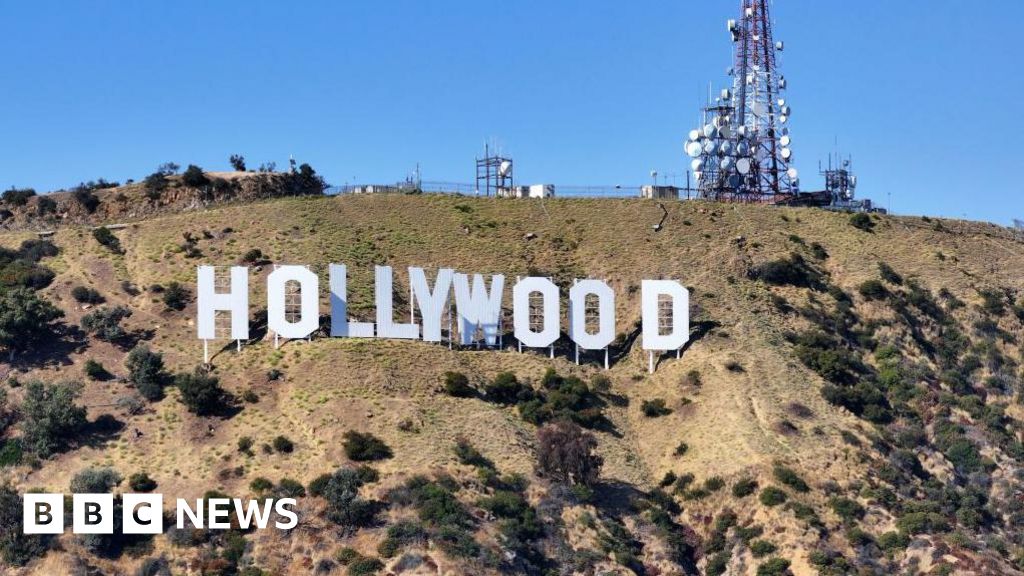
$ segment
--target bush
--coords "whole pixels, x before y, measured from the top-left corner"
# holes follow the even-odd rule
[[[532,389],[518,381],[517,377],[512,372],[504,372],[498,374],[492,382],[486,385],[484,391],[487,400],[508,405],[515,404],[520,401],[532,398]]]
[[[446,372],[444,376],[445,378],[445,392],[449,395],[454,397],[467,398],[475,395],[475,390],[470,384],[468,379],[464,374],[456,372]]]
[[[190,374],[179,374],[176,378],[176,385],[180,392],[181,401],[190,412],[199,415],[208,415],[217,413],[224,408],[227,398],[226,392],[220,387],[218,378],[209,374],[204,368],[198,367]]]
[[[804,480],[793,470],[787,467],[780,465],[775,465],[773,469],[773,476],[780,482],[798,492],[803,493],[809,492],[810,488]]]
[[[248,436],[244,436],[238,439],[237,445],[238,451],[244,454],[252,455],[252,449],[254,442],[252,438]]]
[[[874,223],[868,214],[860,212],[852,215],[849,220],[850,225],[860,230],[867,232],[872,232],[875,224]]]
[[[768,560],[759,566],[756,572],[757,576],[783,576],[789,573],[790,561],[782,558],[773,558]]]
[[[12,566],[22,566],[28,563],[33,559],[44,555],[48,550],[52,537],[44,535],[25,535],[22,528],[22,496],[10,484],[5,484],[0,487],[0,558],[6,564]]]
[[[369,501],[359,496],[359,489],[368,482],[368,475],[360,469],[343,468],[336,471],[324,485],[323,496],[327,503],[326,518],[346,529],[351,530],[369,524],[376,514],[377,506],[375,502]]]
[[[868,300],[883,300],[888,296],[888,292],[884,285],[879,280],[871,279],[859,284],[858,291],[862,296]]]
[[[187,305],[190,295],[189,291],[178,282],[170,282],[165,289],[162,299],[167,309],[180,311],[184,309]]]
[[[782,490],[772,486],[770,486],[763,489],[760,494],[759,500],[764,506],[773,507],[784,503],[788,497],[786,493]]]
[[[70,291],[72,296],[78,303],[89,304],[102,304],[105,300],[101,294],[96,290],[82,286],[77,286]]]
[[[732,490],[734,497],[739,498],[743,498],[752,494],[756,491],[758,484],[754,479],[748,478],[742,478],[735,483]]]
[[[830,501],[830,505],[835,513],[846,523],[850,523],[863,517],[865,513],[864,507],[856,501],[845,497],[833,497]]]
[[[119,239],[109,229],[104,226],[101,226],[93,230],[93,236],[96,241],[103,246],[118,254],[123,252]]]
[[[57,204],[53,199],[47,196],[42,196],[38,198],[36,205],[36,210],[37,216],[42,217],[56,212]]]
[[[150,492],[156,489],[158,485],[156,481],[151,478],[146,472],[140,472],[131,475],[129,478],[129,487],[135,492]]]
[[[306,491],[302,484],[293,479],[287,478],[283,478],[279,482],[275,492],[282,497],[291,498],[306,497]]]
[[[202,187],[209,183],[208,179],[201,168],[195,165],[190,164],[186,169],[182,176],[182,182],[187,186],[195,188]]]
[[[113,469],[108,467],[102,467],[98,468],[88,468],[78,473],[72,478],[69,489],[73,493],[108,493],[117,485],[122,481],[122,477]]]
[[[251,481],[249,486],[252,491],[257,494],[267,492],[273,488],[273,483],[268,479],[264,477],[256,477]]]
[[[458,460],[461,464],[482,468],[493,469],[495,465],[473,446],[468,439],[461,437],[456,440],[454,452]]]
[[[291,453],[294,449],[294,443],[289,439],[282,435],[273,438],[272,445],[275,450],[280,453]]]
[[[559,421],[542,426],[537,432],[537,474],[565,484],[590,486],[598,479],[603,462],[602,457],[596,454],[597,442],[593,434],[586,432],[576,424],[568,421]]]
[[[372,434],[368,433],[361,433],[354,431],[349,431],[344,434],[343,448],[348,458],[354,461],[373,461],[385,459],[392,457],[392,451],[384,442]]]
[[[101,363],[92,359],[88,359],[84,365],[84,371],[87,377],[92,380],[107,380],[111,375]]]
[[[74,403],[79,395],[78,387],[67,384],[45,385],[39,382],[32,382],[26,385],[26,391],[21,410],[24,420],[22,426],[24,447],[43,459],[66,448],[79,438],[87,424],[86,409]]]
[[[370,576],[379,573],[385,567],[382,561],[376,558],[361,557],[352,561],[348,566],[348,576]]]
[[[30,349],[42,344],[53,335],[53,322],[62,317],[63,312],[36,294],[33,290],[23,287],[0,289],[0,345],[7,348],[12,358],[15,352]]]
[[[100,199],[89,189],[80,185],[73,190],[72,197],[90,214],[94,213],[100,204]]]
[[[2,199],[5,204],[12,206],[23,206],[27,203],[29,198],[36,196],[36,192],[34,189],[30,188],[17,189],[13,187],[3,192]]]
[[[666,403],[664,399],[658,398],[659,399],[644,400],[641,405],[641,410],[644,415],[649,418],[655,418],[668,415],[672,413],[671,409],[667,408]]]
[[[114,342],[124,339],[128,334],[121,325],[121,321],[131,316],[131,310],[123,306],[99,308],[83,316],[81,323],[83,329],[100,340],[108,342]]]
[[[229,159],[230,164],[235,171],[242,172],[246,171],[245,159],[242,155],[232,154]]]
[[[704,490],[710,493],[716,492],[722,489],[725,485],[725,480],[718,476],[714,476],[705,480],[704,485]]]
[[[128,371],[128,377],[142,396],[151,401],[157,401],[163,397],[163,390],[168,378],[164,368],[163,358],[161,354],[153,352],[146,345],[142,344],[134,348],[128,355],[125,362],[125,366]]]
[[[327,486],[331,479],[331,474],[321,474],[309,483],[307,490],[310,496],[320,497],[324,495]]]
[[[258,262],[263,261],[265,257],[261,250],[257,248],[255,248],[247,251],[242,257],[242,263],[254,264]]]
[[[688,451],[689,447],[687,443],[681,442],[674,451],[674,455],[678,457],[684,456]]]
[[[151,174],[144,179],[145,194],[149,199],[154,200],[159,199],[163,191],[168,187],[169,183],[167,176],[164,172],[159,171]]]
[[[756,540],[750,543],[750,551],[755,558],[760,558],[772,554],[777,550],[777,546],[766,540]]]

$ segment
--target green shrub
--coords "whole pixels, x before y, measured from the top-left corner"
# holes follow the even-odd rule
[[[748,478],[742,478],[735,483],[732,489],[733,496],[737,498],[743,498],[753,494],[756,490],[758,485],[755,479]]]
[[[0,289],[0,346],[6,347],[11,357],[17,352],[33,349],[53,336],[54,328],[53,323],[64,315],[62,311],[43,299],[32,289],[20,286]]]
[[[763,488],[758,499],[764,506],[773,507],[784,503],[788,497],[784,491],[774,486],[770,486]]]
[[[91,304],[102,304],[105,300],[97,290],[83,286],[77,286],[70,291],[72,296],[78,303]]]
[[[714,477],[707,478],[704,483],[704,490],[710,493],[716,492],[722,489],[725,485],[725,480],[718,476],[712,476]]]
[[[456,443],[454,448],[454,452],[458,460],[462,464],[482,468],[494,468],[494,464],[489,460],[470,443],[468,439],[461,437],[456,439]]]
[[[906,548],[910,542],[910,538],[905,534],[890,531],[882,534],[878,538],[878,545],[882,550],[891,551]]]
[[[865,513],[864,507],[856,501],[845,497],[833,497],[830,501],[830,505],[835,513],[847,523],[850,523],[863,517]]]
[[[353,548],[349,547],[344,547],[339,550],[335,557],[339,564],[346,566],[350,564],[361,556],[359,552]]]
[[[21,408],[23,416],[22,430],[23,434],[23,446],[40,457],[45,458],[61,450],[66,449],[79,439],[87,424],[86,409],[75,404],[79,394],[79,387],[68,384],[45,385],[39,382],[31,382],[26,385],[25,395]]]
[[[21,528],[22,520],[22,496],[10,484],[2,484],[0,488],[0,559],[9,566],[23,566],[35,558],[43,556],[49,548],[52,538],[44,535],[26,535]],[[15,572],[13,569],[7,571]]]
[[[777,546],[766,540],[756,540],[750,543],[750,551],[755,558],[760,558],[772,554],[777,550]]]
[[[790,565],[791,565],[790,561],[782,558],[771,558],[759,566],[756,572],[757,576],[783,576],[788,574]]]
[[[497,375],[493,381],[485,385],[484,391],[486,399],[493,402],[509,405],[528,400],[532,398],[532,389],[528,386],[519,382],[515,374],[508,372],[502,372]]]
[[[132,474],[129,478],[129,485],[133,492],[150,492],[156,489],[158,485],[156,481],[151,478],[145,471]]]
[[[184,309],[187,305],[190,297],[189,291],[179,283],[172,281],[167,286],[162,296],[162,300],[166,308],[170,310],[175,310],[179,311]]]
[[[201,168],[195,165],[190,164],[182,175],[182,182],[187,186],[196,188],[204,186],[209,183],[209,179],[206,176]]]
[[[101,363],[92,359],[88,359],[84,365],[84,372],[87,377],[92,380],[107,380],[111,375]]]
[[[347,576],[370,576],[379,573],[385,567],[383,562],[376,558],[362,557],[351,562],[348,566]]]
[[[348,458],[354,461],[373,461],[385,459],[392,457],[392,451],[382,440],[370,433],[361,433],[354,431],[349,431],[344,434],[343,447]]]
[[[307,490],[310,496],[318,497],[323,496],[328,483],[330,482],[332,475],[324,473],[318,476],[308,484]]]
[[[251,481],[249,486],[252,491],[256,493],[263,493],[268,491],[272,489],[273,485],[272,481],[264,477],[256,477]]]
[[[180,393],[180,400],[190,412],[199,415],[208,415],[218,413],[224,408],[227,400],[227,394],[220,386],[218,378],[212,375],[202,367],[197,367],[191,374],[185,373],[178,375],[175,380],[175,384]]]
[[[680,442],[680,444],[676,447],[674,451],[674,455],[678,457],[684,456],[688,451],[689,447],[686,442]]]
[[[641,410],[644,415],[649,418],[655,418],[668,415],[672,413],[672,410],[667,407],[664,399],[658,398],[656,399],[648,400],[644,400],[641,405]]]
[[[804,480],[793,470],[782,465],[775,465],[773,469],[773,475],[778,481],[798,492],[805,493],[810,491],[810,488]]]
[[[275,491],[280,497],[292,498],[306,497],[306,490],[300,482],[290,478],[282,478],[279,482]]]
[[[749,274],[752,279],[760,280],[770,285],[781,286],[790,286],[810,288],[820,288],[822,284],[820,273],[808,264],[799,254],[793,253],[787,258],[767,262],[752,268]]]
[[[888,295],[888,291],[882,283],[879,280],[871,279],[859,284],[858,291],[866,300],[884,300]]]
[[[273,439],[272,443],[273,449],[279,453],[285,453],[285,454],[293,452],[294,448],[294,443],[290,439],[283,435],[279,435]]]
[[[457,372],[446,372],[444,376],[445,380],[444,386],[447,394],[454,397],[467,398],[475,395],[475,391],[469,382],[469,380],[464,374]]]
[[[852,215],[849,220],[850,225],[860,230],[868,232],[873,231],[874,223],[868,214],[860,212]]]
[[[121,322],[132,315],[131,310],[123,306],[99,308],[83,316],[81,322],[82,327],[86,332],[94,335],[97,339],[108,342],[115,342],[125,338],[128,334],[125,329],[121,326]]]
[[[113,252],[119,254],[123,252],[119,239],[107,228],[103,226],[93,229],[93,236],[96,241],[103,246],[108,248]]]
[[[23,450],[21,440],[16,438],[10,438],[0,442],[0,468],[10,467],[20,465],[23,460]]]
[[[26,205],[29,199],[30,198],[36,196],[36,192],[34,189],[30,188],[17,189],[12,186],[11,188],[3,192],[2,199],[5,204],[18,207]]]
[[[133,349],[128,355],[125,362],[125,366],[128,371],[128,377],[142,396],[151,401],[155,401],[163,398],[163,390],[169,377],[164,370],[163,358],[161,354],[151,351],[146,345],[142,344]]]
[[[95,467],[84,469],[73,476],[69,486],[71,492],[76,493],[108,493],[122,481],[122,477],[114,469],[107,467]]]

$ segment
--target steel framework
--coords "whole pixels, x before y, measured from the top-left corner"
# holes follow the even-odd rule
[[[486,196],[506,196],[510,194],[514,186],[513,163],[511,158],[504,157],[498,154],[492,154],[489,145],[485,145],[485,158],[477,158],[476,163],[476,194],[482,193]]]
[[[705,198],[723,201],[776,203],[787,200],[798,193],[798,173],[789,165],[792,159],[791,138],[786,127],[791,111],[781,94],[786,88],[786,80],[778,70],[778,53],[783,50],[783,43],[775,42],[768,0],[741,0],[741,19],[727,22],[734,45],[735,61],[730,73],[733,78],[732,88],[723,90],[718,98],[703,109],[702,128],[692,131],[686,146],[700,195]]]

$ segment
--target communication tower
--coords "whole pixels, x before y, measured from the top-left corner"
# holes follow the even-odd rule
[[[476,159],[476,189],[478,194],[482,192],[486,196],[510,196],[514,190],[514,183],[513,162],[511,158],[504,157],[498,153],[492,153],[489,144],[485,144],[485,157]]]
[[[741,0],[740,19],[727,21],[727,28],[734,45],[734,67],[728,72],[733,79],[731,88],[723,89],[713,103],[709,102],[702,112],[702,126],[690,132],[685,148],[701,196],[712,200],[750,202],[780,202],[797,195],[799,188],[798,171],[790,165],[793,160],[792,140],[787,125],[793,111],[782,95],[788,83],[778,68],[779,55],[784,49],[783,42],[774,40],[773,25],[769,11],[770,0]]]

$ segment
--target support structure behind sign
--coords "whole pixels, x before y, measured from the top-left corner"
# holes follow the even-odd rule
[[[214,310],[214,340],[232,340],[232,312],[228,310]],[[219,294],[226,294],[231,292],[232,287],[231,266],[214,266],[214,293]],[[205,365],[210,363],[209,345],[210,339],[203,339],[203,361]],[[236,340],[236,350],[240,352],[242,347],[242,340]]]

